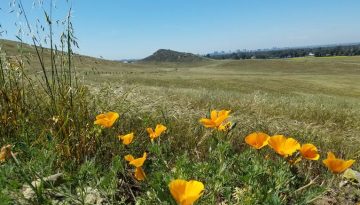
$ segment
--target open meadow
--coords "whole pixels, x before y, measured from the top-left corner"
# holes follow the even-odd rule
[[[358,25],[360,1],[353,0],[343,1],[332,0],[276,1],[259,0],[197,1],[124,1],[109,0],[105,1],[8,0],[0,2],[0,205],[246,205],[360,205],[360,30]]]
[[[175,119],[188,121],[195,120],[200,116],[205,116],[211,109],[228,109],[232,111],[232,121],[237,123],[237,133],[233,135],[239,143],[243,143],[243,138],[252,130],[265,131],[273,134],[280,133],[307,141],[316,142],[321,150],[341,150],[342,154],[356,158],[360,157],[360,139],[359,135],[360,121],[360,57],[335,57],[331,58],[308,58],[269,60],[210,60],[201,64],[173,63],[141,63],[125,64],[121,63],[106,69],[97,68],[98,72],[80,71],[84,83],[97,92],[103,87],[109,87],[115,95],[128,93],[127,97],[140,112],[165,112]],[[189,136],[189,141],[194,141],[193,136]],[[187,134],[181,138],[187,138]]]
[[[210,204],[355,204],[360,202],[358,178],[333,173],[322,163],[330,150],[339,158],[356,160],[351,169],[360,170],[360,57],[342,57],[277,59],[267,60],[206,60],[186,62],[141,61],[126,63],[73,55],[69,73],[60,59],[66,59],[66,53],[58,54],[54,61],[59,73],[52,72],[48,68],[44,74],[33,50],[26,45],[22,49],[31,58],[13,57],[19,54],[14,42],[2,41],[2,71],[1,144],[10,144],[3,150],[0,179],[1,190],[0,201],[5,204],[173,204]],[[318,148],[319,160],[308,160],[302,152],[284,154],[268,141],[257,150],[245,142],[245,137],[254,132],[263,132],[271,136],[282,135],[296,139],[299,144],[311,143]],[[168,184],[174,179],[194,179],[203,183],[204,187],[196,184],[195,195],[178,193]],[[214,118],[209,114],[213,110],[230,110],[227,121],[232,123],[211,128],[200,118]],[[109,124],[102,124],[98,114],[112,111],[120,115]],[[50,53],[44,51],[44,64],[52,65]],[[161,131],[152,133],[145,128],[153,127],[162,123]],[[133,133],[127,144],[121,136]],[[49,77],[47,87],[45,75]]]

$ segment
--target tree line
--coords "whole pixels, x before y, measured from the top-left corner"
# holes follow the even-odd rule
[[[205,55],[205,57],[216,59],[264,59],[285,58],[289,58],[311,56],[317,57],[334,56],[353,56],[360,55],[360,44],[356,44],[352,45],[339,45],[333,46],[313,47],[295,48],[273,49],[262,50],[240,51],[240,50],[233,52],[218,52],[218,51]]]

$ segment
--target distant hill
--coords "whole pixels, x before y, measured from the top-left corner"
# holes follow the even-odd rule
[[[185,63],[190,62],[188,63],[197,62],[208,61],[209,59],[190,53],[181,52],[175,51],[168,49],[160,49],[151,55],[147,57],[140,61],[147,62],[177,62],[181,63],[183,62]]]

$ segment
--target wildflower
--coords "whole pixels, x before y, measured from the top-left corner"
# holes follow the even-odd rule
[[[137,167],[135,170],[134,177],[139,181],[141,181],[145,180],[146,176],[144,171],[143,171],[142,167]]]
[[[0,163],[2,163],[6,161],[6,159],[12,158],[11,157],[12,150],[11,152],[12,145],[8,144],[8,145],[3,146],[0,151]]]
[[[210,119],[205,118],[201,118],[199,122],[203,124],[206,128],[212,128],[217,129],[221,131],[227,123],[226,122],[229,116],[230,110],[222,110],[218,112],[217,110],[212,110],[210,114]]]
[[[132,165],[136,167],[141,167],[146,159],[147,155],[147,154],[148,153],[144,152],[142,157],[138,158],[135,159],[132,155],[128,154],[130,155],[127,155],[124,157],[126,161],[128,161],[130,165]]]
[[[130,154],[129,154],[125,156],[124,159],[129,162],[134,160],[135,158]]]
[[[341,173],[345,171],[347,169],[352,166],[352,164],[356,161],[354,160],[348,160],[346,161],[342,159],[336,158],[334,154],[332,152],[328,152],[327,155],[327,159],[323,160],[324,165],[334,173]]]
[[[295,152],[300,149],[300,145],[295,139],[291,138],[287,138],[282,135],[276,135],[271,137],[270,138],[268,144],[273,149],[280,155],[284,157],[286,157],[290,156]]]
[[[145,162],[147,155],[147,154],[148,153],[144,152],[143,156],[139,158],[136,158],[136,159],[131,155],[130,154],[125,156],[125,160],[129,162],[129,164],[134,166],[135,168],[134,176],[137,180],[141,181],[145,179],[146,176],[144,170],[142,168],[144,162]]]
[[[232,126],[232,123],[230,122],[225,123],[227,124],[221,124],[218,128],[219,131],[225,131],[223,132],[230,130]]]
[[[152,128],[148,128],[146,129],[148,133],[151,140],[152,141],[160,136],[163,132],[167,130],[167,126],[166,128],[165,126],[161,124],[157,124],[155,130],[155,132]]]
[[[134,137],[134,133],[130,133],[125,135],[121,135],[117,138],[119,138],[119,140],[121,140],[124,145],[128,145],[132,143]]]
[[[300,152],[303,158],[304,157],[305,159],[312,160],[318,160],[320,158],[320,154],[319,156],[318,151],[316,147],[312,144],[303,144],[300,149]]]
[[[54,124],[58,123],[60,117],[58,116],[54,116],[53,115],[52,120],[54,123]]]
[[[94,124],[100,125],[106,128],[110,128],[119,117],[119,114],[115,112],[106,112],[108,113],[103,113],[96,116],[96,121],[95,119]]]
[[[251,146],[256,149],[260,149],[268,144],[268,143],[270,136],[264,133],[260,132],[255,132],[253,133],[252,133],[246,137],[245,138],[245,142]]]
[[[193,180],[187,181],[179,179],[175,179],[177,180],[174,180],[169,183],[169,187],[171,194],[178,204],[179,205],[192,205],[197,199],[201,197],[204,187],[203,183]]]

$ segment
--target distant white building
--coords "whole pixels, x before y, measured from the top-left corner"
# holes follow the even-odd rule
[[[308,56],[313,57],[315,56],[315,54],[311,52],[308,54]]]

